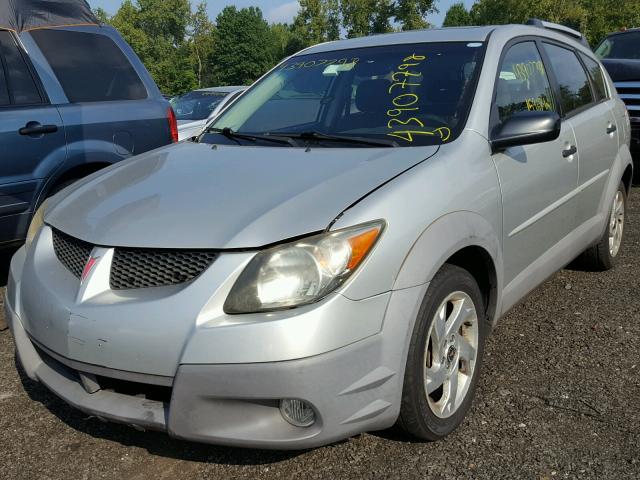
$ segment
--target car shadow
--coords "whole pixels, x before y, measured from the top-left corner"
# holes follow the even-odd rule
[[[16,360],[16,367],[23,387],[30,399],[41,404],[60,420],[70,427],[93,437],[116,442],[124,446],[142,448],[152,455],[186,461],[217,464],[229,466],[246,466],[267,465],[277,463],[294,458],[309,450],[289,451],[247,449],[209,445],[174,439],[162,432],[140,431],[128,426],[115,423],[107,423],[73,408],[57,397],[42,385],[30,379]]]

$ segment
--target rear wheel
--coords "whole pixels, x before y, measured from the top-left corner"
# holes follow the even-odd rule
[[[480,370],[487,327],[483,314],[484,307],[480,290],[473,277],[465,269],[446,264],[434,278],[425,297],[410,343],[405,374],[401,408],[398,424],[404,431],[420,439],[432,441],[440,439],[452,432],[462,421],[471,404]]]
[[[588,270],[603,271],[613,268],[616,259],[619,255],[621,249],[626,219],[626,209],[627,195],[625,185],[621,182],[612,201],[609,212],[609,223],[603,235],[598,244],[586,250],[578,260],[578,264],[582,267]]]

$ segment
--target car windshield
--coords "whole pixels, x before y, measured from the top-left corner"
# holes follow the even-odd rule
[[[640,59],[640,32],[629,32],[631,33],[613,35],[605,39],[597,48],[595,53],[599,58],[604,59],[608,58],[615,59]]]
[[[444,43],[404,44],[327,52],[293,57],[280,65],[251,89],[212,124],[200,141],[231,143],[230,134],[288,136],[306,139],[327,146],[376,146],[385,143],[400,146],[436,145],[453,141],[463,128],[472,100],[485,45],[480,42],[466,43],[448,42]],[[232,140],[243,143],[239,135]],[[269,142],[274,147],[284,143]]]
[[[205,91],[193,91],[173,99],[171,103],[178,121],[183,121],[187,120],[192,121],[207,119],[213,111],[228,94],[223,92]]]

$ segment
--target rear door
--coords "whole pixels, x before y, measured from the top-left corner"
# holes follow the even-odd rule
[[[127,45],[116,43],[117,35],[107,28],[88,28],[81,29],[43,29],[29,32],[47,62],[70,103],[60,103],[58,107],[65,123],[70,158],[85,157],[87,162],[103,162],[112,163],[114,154],[124,157],[144,152],[171,142],[167,116],[169,105],[164,99],[149,90],[139,71],[134,66]]]
[[[2,150],[0,157],[0,243],[20,239],[24,237],[37,194],[41,185],[48,176],[66,160],[66,145],[63,124],[58,110],[48,103],[45,95],[38,82],[28,59],[16,40],[14,34],[8,31],[0,31],[0,146]]]
[[[505,272],[505,284],[528,275],[527,270],[551,248],[571,232],[575,224],[576,203],[570,199],[570,195],[577,187],[578,165],[575,153],[576,141],[571,124],[563,123],[559,138],[550,142],[509,148],[493,157],[500,181],[503,205],[503,249]],[[550,79],[536,41],[532,40],[518,40],[506,47],[498,74],[494,103],[492,109],[492,123],[497,127],[510,118],[514,113],[527,110],[558,111],[558,107],[551,85]]]
[[[558,86],[563,120],[572,125],[576,136],[578,151],[577,155],[579,166],[576,218],[577,227],[596,217],[608,176],[617,154],[619,144],[617,123],[613,110],[614,102],[608,96],[601,70],[597,62],[583,54],[579,54],[567,46],[544,41],[543,45]]]

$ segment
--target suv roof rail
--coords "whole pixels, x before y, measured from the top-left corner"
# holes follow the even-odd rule
[[[584,35],[578,31],[560,24],[545,21],[538,19],[533,18],[526,21],[526,25],[528,25],[546,29],[558,32],[569,36],[578,41],[585,46],[590,47],[588,42]]]

